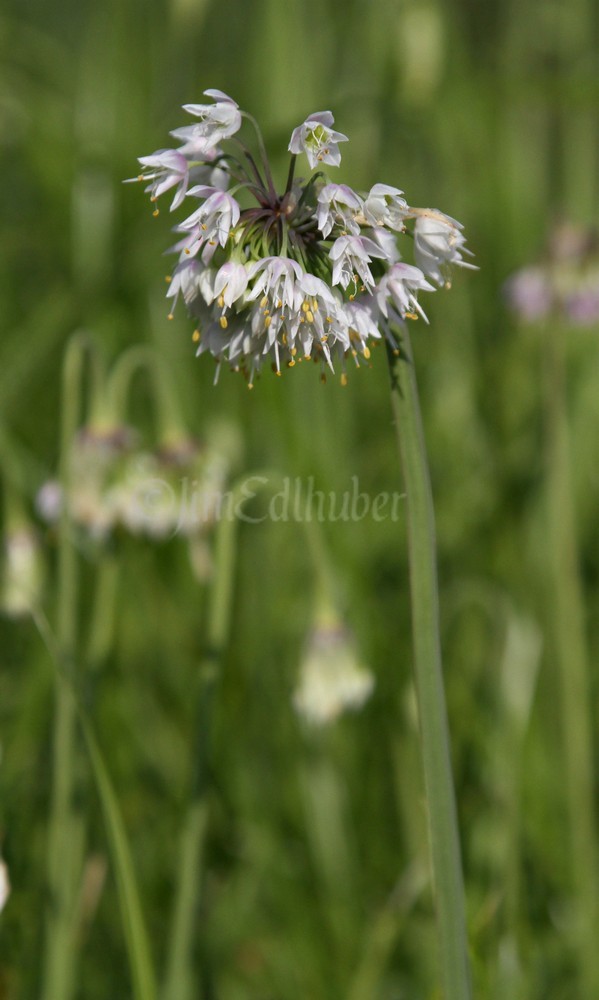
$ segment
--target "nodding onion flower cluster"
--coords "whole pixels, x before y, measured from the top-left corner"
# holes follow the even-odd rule
[[[323,381],[326,370],[340,367],[345,384],[347,359],[358,365],[370,357],[369,345],[385,337],[395,352],[399,348],[394,332],[408,318],[426,317],[418,301],[418,293],[449,285],[449,266],[474,267],[463,259],[465,239],[459,222],[437,210],[409,207],[398,188],[376,183],[367,194],[358,194],[345,184],[330,183],[320,167],[340,165],[339,144],[348,138],[332,128],[335,119],[330,111],[314,113],[293,131],[288,149],[292,153],[285,192],[277,194],[260,130],[255,120],[220,90],[206,90],[213,103],[183,106],[198,121],[170,133],[183,143],[176,149],[163,149],[139,159],[143,169],[137,180],[145,182],[153,203],[166,191],[175,191],[170,210],[177,209],[188,198],[197,206],[175,229],[181,237],[171,250],[179,255],[166,295],[173,301],[170,316],[180,298],[195,321],[194,339],[198,355],[209,351],[217,360],[216,383],[222,362],[245,375],[250,388],[265,362],[278,374],[306,358],[320,363]],[[259,159],[236,136],[245,118],[256,130]],[[404,262],[397,244],[399,235],[413,236],[415,265]],[[297,155],[304,153],[313,172],[307,179],[295,180]]]

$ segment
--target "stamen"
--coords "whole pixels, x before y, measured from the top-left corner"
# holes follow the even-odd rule
[[[174,315],[173,313],[169,313],[167,317],[167,318],[169,321],[174,319]]]
[[[197,329],[195,329],[192,334],[192,341],[196,343],[200,341],[201,337],[200,331]]]
[[[219,321],[222,329],[226,329],[228,325],[228,321],[226,317],[225,316],[221,316]]]
[[[347,386],[348,382],[348,379],[346,373],[342,373],[340,377],[340,384],[343,386]]]

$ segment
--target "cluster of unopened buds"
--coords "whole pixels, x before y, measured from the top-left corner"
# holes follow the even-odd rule
[[[340,165],[339,144],[348,138],[333,129],[334,119],[330,111],[311,114],[292,134],[288,148],[292,156],[284,193],[277,194],[260,130],[251,115],[241,111],[235,101],[219,90],[206,90],[213,103],[183,106],[196,122],[170,133],[182,144],[176,149],[163,149],[139,159],[143,170],[137,179],[146,183],[152,202],[174,188],[171,210],[179,208],[188,197],[197,208],[175,228],[181,237],[171,250],[179,256],[166,293],[172,301],[171,316],[180,297],[196,322],[193,337],[199,354],[210,352],[217,360],[216,382],[222,363],[244,374],[250,387],[265,362],[278,374],[306,358],[320,363],[322,379],[337,366],[345,383],[347,360],[359,364],[370,357],[370,346],[384,337],[395,352],[399,349],[396,332],[406,319],[425,318],[417,293],[448,286],[450,266],[474,267],[463,259],[465,241],[461,224],[438,210],[409,207],[398,188],[376,183],[368,193],[359,194],[346,185],[330,182],[320,167]],[[236,137],[245,119],[255,128],[258,157]],[[400,236],[412,236],[415,265],[404,261],[397,243]],[[308,179],[295,179],[297,155],[305,154],[312,172]]]
[[[599,233],[595,230],[562,222],[557,224],[550,235],[542,260],[515,272],[505,284],[505,296],[509,307],[524,323],[533,323],[551,318],[560,319],[576,326],[595,326],[599,321]]]
[[[183,438],[153,450],[138,448],[133,431],[127,427],[103,428],[90,426],[80,429],[72,447],[67,502],[71,521],[93,540],[102,541],[118,530],[156,540],[167,539],[177,534],[191,539],[210,530],[216,520],[230,470],[229,443],[223,434],[205,444]],[[49,480],[42,487],[37,499],[39,513],[47,521],[57,521],[64,503],[62,488],[56,480]]]

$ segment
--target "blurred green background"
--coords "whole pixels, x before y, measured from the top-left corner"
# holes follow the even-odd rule
[[[439,208],[461,221],[481,272],[457,272],[452,290],[426,300],[430,325],[412,327],[437,515],[444,661],[467,892],[471,952],[477,997],[528,1000],[589,1000],[580,966],[593,960],[577,929],[580,877],[573,862],[573,813],[568,808],[567,722],[552,571],[553,538],[547,521],[546,426],[542,388],[546,330],[519,327],[506,312],[500,289],[508,274],[539,255],[556,220],[595,225],[599,190],[599,7],[588,0],[445,0],[86,0],[5,0],[0,18],[1,271],[0,401],[6,476],[38,530],[46,566],[45,613],[54,622],[57,535],[35,515],[35,492],[57,470],[63,348],[76,329],[92,332],[112,364],[131,345],[152,344],[173,376],[189,433],[200,437],[215,418],[234,422],[243,444],[238,473],[270,469],[284,476],[314,476],[317,489],[344,491],[355,475],[367,494],[401,488],[382,351],[343,388],[334,378],[324,386],[305,364],[277,379],[265,374],[251,394],[240,377],[224,372],[216,389],[209,359],[196,360],[184,311],[167,323],[162,253],[170,241],[168,212],[154,219],[141,188],[120,183],[137,172],[136,158],[168,144],[168,131],[186,122],[180,104],[200,101],[204,88],[221,88],[259,119],[279,182],[285,182],[290,131],[312,111],[332,108],[339,130],[349,135],[338,179],[364,191],[379,180],[403,189],[409,204]],[[300,525],[268,522],[239,525],[231,625],[216,708],[204,884],[194,932],[195,996],[240,1000],[426,1000],[436,993],[435,938],[412,681],[406,545],[402,520],[323,523],[321,542],[335,577],[339,614],[351,628],[377,684],[364,708],[315,733],[300,722],[291,699],[315,605],[314,572]],[[206,640],[206,589],[192,575],[184,542],[118,538],[104,551],[83,551],[78,628],[88,625],[99,562],[109,559],[118,571],[115,627],[99,668],[84,682],[85,700],[119,800],[158,974],[165,969],[180,837],[192,781],[196,721],[191,692]],[[0,997],[21,1000],[42,996],[47,837],[52,767],[53,666],[30,618],[0,618],[0,849],[10,872],[12,894],[0,919]],[[583,587],[579,605],[593,666],[598,648],[599,355],[596,329],[564,330],[576,537]],[[132,996],[115,880],[93,779],[82,744],[76,755],[77,808],[83,818],[87,885],[98,871],[100,888],[76,929],[76,997],[94,1000]],[[140,387],[133,404],[134,422],[147,443],[154,433],[150,401]],[[597,677],[593,670],[584,708],[593,723],[597,717]]]

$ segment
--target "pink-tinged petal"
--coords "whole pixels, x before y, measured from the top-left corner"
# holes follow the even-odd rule
[[[209,89],[202,92],[207,96],[215,98],[219,102],[221,101],[229,103],[236,107],[240,107],[233,99],[222,91],[218,89]]]

